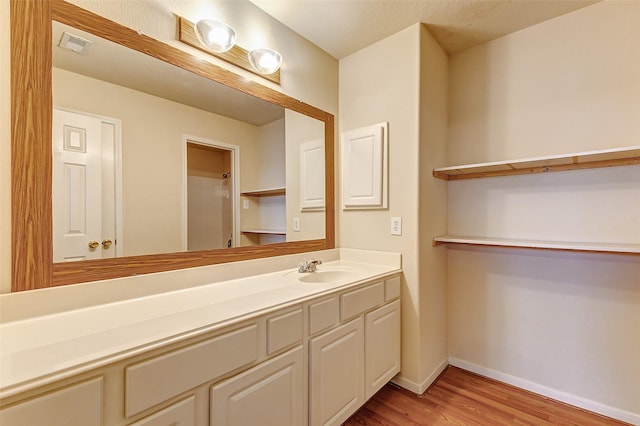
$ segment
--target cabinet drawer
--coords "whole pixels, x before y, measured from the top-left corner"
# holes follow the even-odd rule
[[[5,426],[46,425],[50,426],[67,425],[97,426],[103,424],[102,396],[103,390],[103,381],[101,377],[65,388],[5,409],[0,411],[0,425]]]
[[[306,414],[304,410],[303,397],[307,394],[301,390],[304,386],[303,359],[303,350],[301,346],[295,349],[280,355],[212,387],[210,394],[210,426],[298,426],[306,423]]]
[[[303,333],[302,309],[298,309],[293,311],[289,312],[267,319],[267,353],[270,355],[295,344],[301,342]]]
[[[384,303],[384,286],[383,282],[379,282],[341,295],[341,321],[347,320],[368,310]]]
[[[394,299],[400,297],[401,287],[401,281],[400,276],[389,278],[389,279],[385,280],[385,301],[387,302]]]
[[[235,369],[256,361],[258,357],[258,327],[255,323],[250,325],[185,348],[127,367],[125,371],[125,415],[129,417],[170,398],[206,382],[221,376]]]
[[[328,329],[338,324],[339,320],[339,302],[338,298],[334,296],[334,297],[309,304],[309,335],[312,336],[320,332]]]
[[[164,409],[135,423],[130,424],[130,426],[164,426],[168,425],[175,426],[188,426],[195,425],[195,396],[191,396]]]

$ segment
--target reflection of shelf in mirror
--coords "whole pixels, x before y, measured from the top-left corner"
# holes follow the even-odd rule
[[[433,176],[445,180],[467,179],[514,175],[596,168],[630,165],[640,165],[640,146],[631,146],[625,148],[611,149],[524,159],[454,166],[434,169]]]
[[[285,187],[279,187],[277,188],[261,189],[257,190],[245,191],[241,192],[241,196],[251,196],[255,197],[270,196],[276,196],[285,195],[286,191]]]
[[[259,229],[247,229],[240,231],[244,234],[259,234],[280,235],[286,235],[286,231],[284,230],[279,230]]]
[[[433,243],[434,246],[445,244],[456,244],[499,247],[539,249],[588,252],[628,254],[640,255],[640,244],[623,244],[601,243],[568,242],[552,241],[527,240],[511,239],[469,237],[451,236],[442,236],[434,238]]]

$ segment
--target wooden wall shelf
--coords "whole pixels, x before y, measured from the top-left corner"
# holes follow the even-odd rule
[[[286,190],[284,187],[274,188],[256,190],[240,192],[242,196],[262,197],[265,196],[278,196],[286,194]]]
[[[453,180],[515,175],[573,170],[631,165],[640,165],[640,145],[621,148],[551,156],[530,158],[516,160],[482,163],[438,168],[433,170],[433,176],[445,180]]]
[[[626,254],[640,255],[640,244],[622,244],[600,243],[568,242],[529,240],[487,238],[454,236],[442,236],[434,238],[433,243],[434,246],[445,244],[456,244],[482,246],[537,249],[570,251],[603,253]]]
[[[247,229],[240,231],[244,234],[249,234],[270,235],[286,235],[286,231],[284,230],[279,230],[257,229]]]

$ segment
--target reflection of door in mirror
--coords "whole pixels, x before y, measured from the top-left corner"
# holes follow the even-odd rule
[[[53,231],[54,261],[69,261],[115,257],[122,244],[117,231],[119,198],[116,183],[118,161],[116,151],[119,139],[119,121],[55,108],[53,112],[52,142],[53,152]]]
[[[233,228],[234,208],[232,151],[221,147],[203,145],[187,142],[186,157],[187,183],[187,250],[202,250],[228,248],[233,247]]]

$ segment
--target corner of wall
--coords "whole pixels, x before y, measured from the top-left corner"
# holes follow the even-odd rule
[[[447,155],[448,109],[448,56],[424,25],[420,26],[420,109],[419,116],[420,132],[419,155],[419,245],[420,307],[421,369],[420,378],[426,378],[425,383],[434,380],[442,369],[442,359],[446,359],[448,355],[447,318],[447,255],[445,247],[432,247],[431,242],[435,236],[447,234],[447,183],[432,177],[432,169],[445,164]]]

